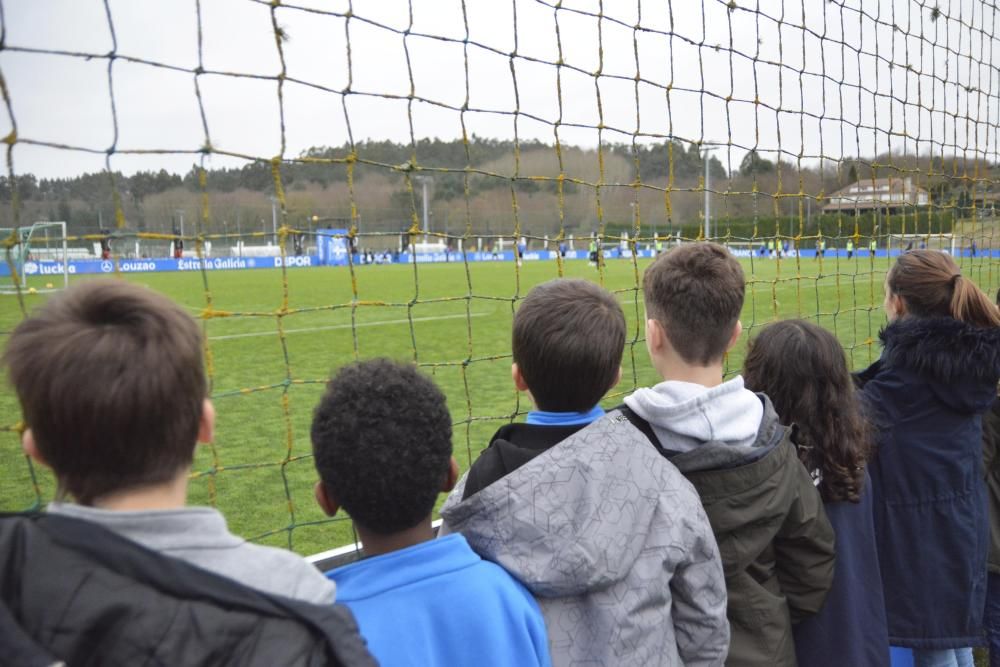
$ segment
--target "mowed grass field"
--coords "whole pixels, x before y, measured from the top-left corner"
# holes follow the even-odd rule
[[[451,264],[343,267],[121,275],[170,296],[199,318],[209,302],[218,316],[204,320],[218,423],[215,443],[198,449],[190,486],[191,504],[214,504],[225,513],[234,532],[266,544],[286,546],[306,555],[351,542],[354,536],[347,517],[327,520],[313,502],[314,473],[309,436],[311,413],[332,370],[353,360],[381,356],[417,361],[445,391],[453,418],[455,455],[463,471],[486,445],[495,429],[531,409],[510,382],[510,327],[516,304],[534,285],[559,275],[557,262]],[[837,333],[857,369],[878,358],[877,333],[884,323],[882,286],[889,259],[742,260],[748,279],[743,339],[726,360],[729,375],[740,371],[747,338],[777,318],[806,317]],[[630,326],[622,382],[603,403],[611,407],[633,388],[658,382],[644,348],[641,274],[650,260],[608,260],[603,273],[581,261],[565,262],[562,275],[599,281],[618,295]],[[50,500],[55,489],[50,475],[25,461],[14,427],[20,418],[16,400],[6,382],[0,388],[0,475],[0,511],[24,510]],[[993,295],[1000,281],[1000,260],[965,259],[962,270]],[[15,296],[0,296],[0,345],[23,316]],[[27,295],[28,311],[46,301],[46,294]],[[103,276],[74,280],[116,278]]]

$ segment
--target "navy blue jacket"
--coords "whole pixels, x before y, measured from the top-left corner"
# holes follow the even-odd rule
[[[802,667],[888,667],[890,660],[887,624],[873,523],[873,504],[870,478],[866,472],[864,488],[858,504],[846,501],[825,503],[824,507],[836,535],[836,557],[833,585],[820,612],[804,619],[793,627],[797,660]]]
[[[884,348],[881,359],[859,376],[863,401],[877,429],[877,451],[869,467],[873,484],[874,518],[891,645],[930,649],[967,647],[981,644],[989,528],[986,492],[982,467],[982,414],[992,405],[1000,375],[1000,328],[977,328],[951,318],[904,317],[890,324],[880,335]]]

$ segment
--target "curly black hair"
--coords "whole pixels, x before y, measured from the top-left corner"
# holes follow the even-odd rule
[[[378,534],[387,535],[413,527],[428,517],[447,477],[452,451],[452,424],[445,397],[438,387],[411,364],[398,363],[388,359],[375,359],[344,366],[332,379],[314,413],[311,434],[316,469],[326,489],[359,526]]]

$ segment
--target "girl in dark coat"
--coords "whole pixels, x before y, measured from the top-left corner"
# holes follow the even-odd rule
[[[889,664],[888,634],[872,517],[872,496],[865,466],[870,447],[870,429],[862,417],[842,347],[834,335],[819,326],[800,320],[787,320],[767,326],[750,345],[743,372],[746,388],[769,395],[783,424],[795,426],[793,434],[801,460],[814,477],[836,537],[836,557],[833,585],[819,614],[803,620],[793,628],[798,665],[812,667],[882,667]]]
[[[983,427],[984,465],[989,501],[991,526],[989,554],[987,568],[987,598],[984,622],[989,649],[989,667],[1000,667],[1000,392],[991,409],[983,418]],[[1000,307],[1000,290],[997,294],[997,303]]]
[[[982,414],[992,405],[1000,375],[1000,314],[989,298],[961,273],[951,257],[938,251],[924,250],[902,254],[887,275],[885,306],[889,324],[880,335],[884,349],[880,360],[859,375],[863,400],[877,429],[876,454],[869,467],[874,493],[876,535],[887,611],[890,645],[913,648],[914,665],[972,665],[971,646],[982,644],[989,528],[985,485],[982,472]]]

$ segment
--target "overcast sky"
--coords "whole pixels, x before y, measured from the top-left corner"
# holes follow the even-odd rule
[[[516,129],[519,137],[553,143],[555,122],[561,141],[596,147],[602,110],[605,142],[659,141],[661,135],[736,144],[717,156],[736,167],[748,147],[785,152],[784,158],[875,154],[882,151],[963,154],[997,161],[1000,106],[1000,50],[997,9],[979,0],[879,1],[841,0],[735,0],[733,9],[718,0],[606,0],[601,21],[597,1],[567,0],[558,9],[540,0],[465,0],[465,17],[461,0],[356,0],[349,20],[347,1],[294,0],[273,11],[284,35],[284,157],[294,157],[309,146],[340,145],[348,140],[348,122],[354,138],[408,141],[412,137],[460,138],[462,117],[470,134],[511,139]],[[200,0],[201,55],[198,42],[199,16],[194,0],[108,0],[69,0],[2,0],[4,40],[0,69],[7,84],[19,139],[95,150],[97,154],[17,143],[14,171],[54,177],[104,169],[106,151],[114,146],[111,168],[129,173],[144,168],[185,172],[198,157],[190,154],[134,155],[127,150],[196,151],[207,142],[194,85],[198,81],[211,144],[217,150],[263,158],[283,154],[277,75],[282,71],[269,5],[251,0]],[[208,166],[239,165],[238,159],[213,154]],[[11,131],[10,114],[0,108],[0,134]],[[560,42],[563,66],[557,87]],[[111,99],[117,112],[117,140]]]

